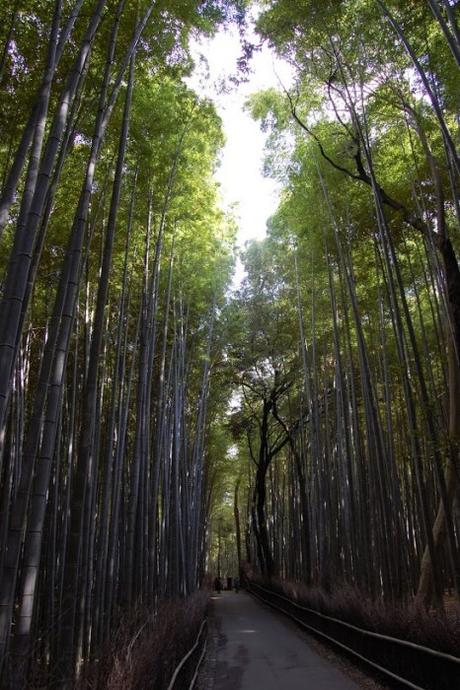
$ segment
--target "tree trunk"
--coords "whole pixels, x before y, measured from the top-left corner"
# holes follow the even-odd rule
[[[234,501],[234,512],[235,526],[236,542],[238,565],[238,572],[240,571],[242,560],[241,537],[240,514],[239,510],[238,495],[241,479],[239,478],[235,484]]]
[[[460,428],[460,370],[451,337],[448,337],[449,397],[449,432],[451,443],[451,452],[447,468],[446,483],[447,498],[450,506],[452,508],[459,480],[459,473],[460,469],[459,458]],[[433,568],[429,550],[426,546],[421,563],[419,580],[416,597],[416,601],[429,609],[432,602],[434,589],[433,582]],[[447,533],[446,515],[442,499],[439,504],[436,517],[432,531],[432,536],[435,558],[439,560],[442,548],[445,542]]]

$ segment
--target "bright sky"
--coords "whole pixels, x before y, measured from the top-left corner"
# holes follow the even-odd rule
[[[228,82],[228,77],[237,73],[237,60],[242,53],[237,29],[219,31],[214,38],[195,42],[193,52],[197,67],[193,76],[187,83],[199,93],[213,100],[222,119],[226,140],[217,177],[221,185],[224,207],[229,208],[236,204],[236,215],[239,220],[238,244],[241,248],[248,239],[262,239],[266,231],[266,221],[276,208],[279,194],[278,185],[272,180],[264,178],[262,174],[263,152],[266,135],[260,131],[259,124],[253,121],[244,108],[247,97],[256,91],[278,85],[278,76],[286,86],[291,82],[289,65],[278,60],[265,46],[261,51],[255,52],[250,64],[251,70],[248,81],[238,86]],[[237,269],[236,283],[241,279],[241,268]],[[207,65],[200,63],[200,54],[205,58]],[[228,88],[222,89],[223,81]],[[254,44],[259,41],[254,36]]]

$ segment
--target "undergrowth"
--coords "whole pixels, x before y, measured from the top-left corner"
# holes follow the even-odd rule
[[[254,577],[254,581],[290,598],[297,603],[319,612],[374,632],[409,641],[460,657],[460,605],[453,605],[445,612],[434,610],[428,611],[414,603],[400,604],[371,599],[356,588],[343,587],[330,593],[316,587],[309,587],[300,583],[273,579],[267,584],[263,579]]]
[[[176,667],[195,642],[202,622],[206,614],[208,595],[204,592],[198,592],[186,598],[162,602],[157,608],[155,612],[139,607],[123,618],[112,634],[105,648],[101,652],[100,658],[84,671],[77,687],[81,690],[162,690],[167,687]],[[181,689],[179,680],[175,688]],[[189,677],[183,687],[188,687]]]

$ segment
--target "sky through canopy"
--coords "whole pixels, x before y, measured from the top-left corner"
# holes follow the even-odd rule
[[[213,38],[195,41],[192,50],[196,66],[193,74],[187,83],[201,95],[213,100],[222,119],[226,143],[221,155],[221,165],[217,172],[217,178],[221,186],[224,208],[234,208],[238,224],[237,244],[242,248],[245,242],[252,239],[260,239],[265,236],[267,220],[277,207],[279,196],[279,187],[275,180],[263,177],[262,169],[266,136],[245,109],[245,102],[252,93],[271,87],[280,87],[279,79],[285,86],[291,82],[291,72],[288,64],[276,58],[267,46],[255,51],[250,63],[250,70],[247,80],[236,85],[229,78],[237,73],[237,61],[242,51],[237,27],[221,29]],[[238,264],[234,282],[238,285],[242,275],[242,269]],[[257,44],[259,38],[250,31],[248,38]]]

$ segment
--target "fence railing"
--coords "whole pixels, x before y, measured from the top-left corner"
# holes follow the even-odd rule
[[[202,634],[207,628],[207,618],[205,618],[201,625],[196,639],[194,644],[181,660],[177,666],[173,674],[167,690],[174,690],[176,683],[181,677],[181,673],[186,667],[187,663],[195,653],[201,644],[202,646],[201,652],[196,664],[195,663],[192,679],[189,685],[189,690],[192,690],[196,682],[201,664],[202,664],[206,652],[207,644],[206,636]]]
[[[414,690],[452,690],[460,687],[460,658],[422,645],[365,629],[302,605],[275,591],[254,582],[249,582],[249,591],[260,600],[289,617],[301,626],[327,640],[398,683]],[[274,603],[272,599],[284,603],[284,607]]]

